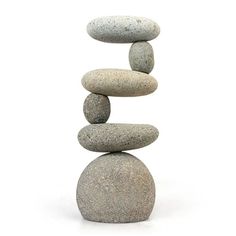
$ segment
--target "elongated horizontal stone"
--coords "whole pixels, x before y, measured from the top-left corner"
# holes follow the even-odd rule
[[[136,149],[144,147],[150,144],[156,140],[159,134],[158,130],[154,126],[150,125],[142,124],[115,124],[108,123],[104,124],[95,124],[89,125],[81,129],[78,135],[78,139],[80,144],[85,148],[91,151],[100,152],[114,152],[128,150]]]
[[[89,72],[83,76],[82,80],[82,84],[84,88],[91,92],[108,96],[116,96],[125,97],[140,96],[149,94],[153,92],[157,89],[158,84],[155,78],[145,73],[135,71],[118,69],[100,69],[94,70]]]
[[[112,43],[132,43],[138,41],[147,41],[151,40],[155,38],[159,35],[160,31],[158,24],[151,20],[143,17],[123,16],[109,16],[107,17],[103,17],[97,18],[91,21],[87,26],[87,31],[90,36],[95,39],[100,41]]]

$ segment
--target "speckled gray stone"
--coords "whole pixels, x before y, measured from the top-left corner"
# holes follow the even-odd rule
[[[78,206],[83,217],[90,221],[109,223],[123,223],[143,221],[148,219],[152,211],[155,200],[155,186],[154,181],[147,167],[137,158],[127,153],[119,152],[104,155],[99,157],[90,163],[85,169],[81,175],[77,187],[77,192],[76,197]]]
[[[110,115],[110,102],[108,97],[103,95],[90,93],[92,94],[87,96],[84,103],[83,110],[85,116],[88,122],[92,124],[105,123],[108,119]]]
[[[87,31],[90,36],[95,39],[100,41],[112,43],[130,43],[138,41],[148,41],[153,39],[157,37],[160,33],[160,29],[158,25],[153,21],[149,19],[143,17],[123,16],[109,16],[97,18],[91,21],[87,26]]]
[[[154,66],[154,54],[152,46],[147,42],[137,42],[133,44],[132,45],[129,52],[129,59],[130,65],[132,69],[133,70],[142,72],[147,73],[149,74],[152,70]]]
[[[85,148],[91,151],[100,152],[113,152],[122,151],[141,148],[146,146],[154,142],[157,138],[159,134],[158,130],[154,126],[145,124],[126,124],[107,123],[103,124],[95,124],[86,126],[79,131],[78,137],[79,143]]]
[[[140,96],[147,95],[153,92],[157,89],[158,84],[155,78],[145,73],[130,70],[116,69],[98,69],[89,72],[83,76],[82,80],[82,84],[84,88],[93,93],[102,94],[108,96],[118,96],[123,97]]]

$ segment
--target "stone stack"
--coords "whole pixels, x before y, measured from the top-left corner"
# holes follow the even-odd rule
[[[77,189],[77,203],[83,217],[88,220],[99,222],[115,223],[136,222],[148,219],[153,209],[155,198],[155,186],[154,181],[147,167],[138,159],[132,155],[122,151],[141,148],[153,143],[158,137],[158,131],[154,126],[146,124],[130,124],[106,123],[110,115],[110,102],[108,96],[115,96],[126,97],[147,95],[153,92],[157,89],[157,81],[148,74],[152,71],[154,64],[154,58],[152,46],[147,41],[154,39],[159,35],[160,30],[158,25],[154,22],[146,18],[140,17],[114,16],[98,18],[90,22],[87,27],[88,34],[95,39],[105,42],[114,43],[133,43],[129,52],[129,60],[132,70],[114,69],[99,69],[91,71],[84,75],[82,79],[82,86],[92,93],[85,100],[83,109],[85,117],[90,124],[82,129],[78,135],[79,143],[88,150],[96,152],[107,152],[93,161],[84,170],[79,179]]]

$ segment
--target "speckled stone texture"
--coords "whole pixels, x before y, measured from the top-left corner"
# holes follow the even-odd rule
[[[145,124],[125,124],[108,123],[104,124],[99,124],[89,125],[81,129],[78,135],[79,142],[82,146],[88,150],[98,152],[113,152],[129,150],[141,148],[146,146],[154,142],[157,138],[159,134],[158,130],[154,126]]]
[[[157,37],[160,33],[160,29],[158,25],[153,21],[149,19],[143,17],[125,16],[110,16],[104,17],[97,18],[91,21],[87,26],[87,31],[90,36],[95,39],[100,41],[112,43],[130,43],[138,41],[148,41],[153,39]]]
[[[132,45],[129,52],[129,60],[132,70],[147,73],[149,74],[152,70],[154,66],[154,54],[152,46],[147,42],[137,42],[133,44]]]
[[[155,185],[152,177],[146,166],[137,158],[127,153],[120,152],[116,153],[111,153],[99,157],[90,163],[85,169],[81,175],[77,187],[77,203],[81,213],[84,218],[90,221],[109,223],[123,223],[143,221],[148,219],[152,211],[155,200]]]
[[[155,78],[145,73],[130,70],[118,69],[99,69],[88,72],[84,75],[81,82],[85,89],[93,93],[102,94],[108,96],[116,96],[125,97],[140,96],[147,95],[154,92],[157,88],[158,84]]]
[[[80,211],[85,220],[108,223],[126,223],[143,221],[148,219],[153,209],[155,198],[155,186],[154,181],[147,167],[137,158],[123,151],[141,148],[151,144],[158,138],[159,134],[158,130],[152,125],[144,124],[106,123],[109,118],[111,106],[108,96],[127,97],[144,96],[152,93],[157,89],[158,84],[155,78],[149,75],[154,67],[154,53],[151,45],[147,42],[157,37],[160,32],[159,26],[153,21],[144,17],[122,16],[108,16],[94,19],[87,26],[87,31],[90,36],[95,39],[103,42],[118,43],[132,43],[129,52],[129,62],[132,70],[118,69],[113,68],[109,69],[99,69],[91,71],[85,74],[81,81],[83,87],[91,93],[85,100],[83,108],[85,117],[90,124],[84,127],[79,131],[78,140],[82,147],[90,151],[106,153],[93,161],[87,166],[81,175],[78,182],[76,194],[77,203]]]
[[[93,94],[88,95],[84,102],[83,111],[86,118],[88,122],[92,124],[105,123],[108,119],[110,115],[110,102],[108,97],[103,95],[95,94],[91,93]]]

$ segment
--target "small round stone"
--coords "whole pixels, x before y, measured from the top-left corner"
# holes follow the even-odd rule
[[[143,221],[148,219],[152,211],[155,200],[155,186],[154,181],[147,167],[137,158],[127,153],[121,152],[104,154],[91,162],[85,169],[81,175],[78,182],[76,196],[79,209],[84,218],[90,221],[109,223],[123,223]]]
[[[129,62],[132,69],[132,70],[137,71],[143,72],[149,74],[152,70],[154,66],[154,54],[152,46],[147,42],[137,42],[133,44],[132,45],[129,52]]]
[[[87,29],[88,34],[93,38],[104,42],[115,43],[132,43],[138,41],[147,41],[151,40],[155,38],[159,35],[160,31],[158,24],[148,18],[131,16],[109,16],[97,18],[93,20],[88,24]]]
[[[85,116],[88,122],[92,124],[105,123],[108,119],[110,115],[110,102],[108,97],[103,95],[90,93],[92,94],[87,96],[84,103],[83,110]]]

